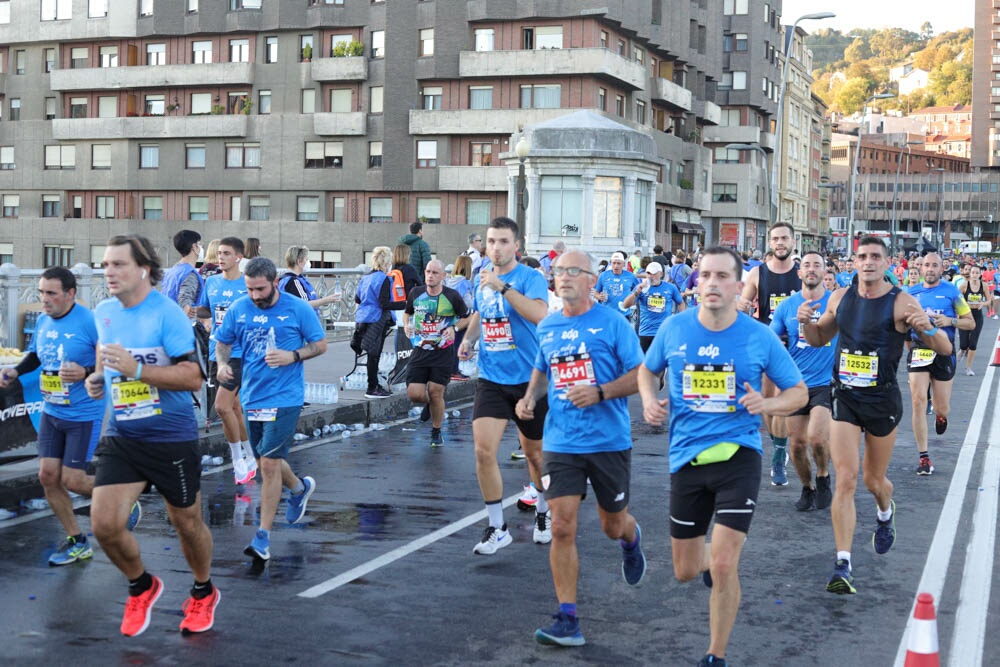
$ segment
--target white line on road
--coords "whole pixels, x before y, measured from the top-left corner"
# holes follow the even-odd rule
[[[412,553],[487,518],[487,511],[484,509],[471,515],[380,556],[364,564],[312,587],[298,594],[300,597],[315,598],[332,591]],[[505,508],[515,503],[520,494],[515,494],[505,499],[501,505]]]
[[[993,387],[995,371],[994,366],[988,366],[979,393],[955,467],[918,587],[916,592],[929,592],[934,596],[936,603],[940,601],[945,582],[964,503],[977,445],[981,436],[987,406]],[[908,615],[906,626],[898,648],[894,663],[895,667],[904,667],[909,637],[913,624],[913,612],[916,600],[914,594],[914,602]]]

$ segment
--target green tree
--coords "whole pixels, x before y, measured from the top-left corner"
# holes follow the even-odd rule
[[[920,38],[925,41],[929,40],[933,37],[934,31],[932,25],[929,21],[925,21],[920,28]]]
[[[853,64],[872,57],[872,53],[866,41],[860,38],[856,38],[844,51],[844,59],[849,63]]]
[[[868,81],[864,79],[857,78],[847,80],[840,88],[835,97],[835,103],[837,107],[842,113],[849,114],[860,111],[869,95],[870,85]]]

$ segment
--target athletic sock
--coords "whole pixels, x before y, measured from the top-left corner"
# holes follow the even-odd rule
[[[549,507],[544,497],[544,493],[538,490],[537,495],[536,512],[539,514],[544,514],[549,511]]]
[[[788,437],[780,437],[772,436],[772,442],[775,447],[785,448],[788,443]]]
[[[297,481],[296,486],[290,489],[291,493],[294,495],[300,495],[305,492],[305,487],[304,483],[301,478],[297,477]]]
[[[152,576],[145,570],[137,579],[129,580],[129,596],[138,596],[152,588],[153,584]]]
[[[489,518],[489,525],[495,528],[501,528],[504,524],[502,502],[498,500],[491,502],[487,502],[486,507]]]
[[[559,608],[561,613],[563,613],[573,617],[577,617],[577,607],[576,603],[560,603]]]
[[[620,539],[619,542],[622,548],[628,551],[634,550],[638,544],[639,540],[639,536],[638,523],[637,526],[634,539],[630,542],[624,539]]]
[[[849,570],[851,567],[851,552],[847,551],[838,551],[836,556],[837,560],[846,560],[848,565]]]
[[[229,446],[231,450],[231,455],[233,462],[241,458],[245,458],[241,442],[228,442]]]
[[[926,451],[925,452],[921,452],[919,453],[919,457],[921,460],[925,459],[929,459],[929,453],[930,452]]]
[[[208,597],[213,592],[214,588],[210,578],[204,582],[198,582],[196,579],[193,586],[191,589],[191,596],[195,599],[202,599]]]
[[[884,522],[889,520],[892,516],[892,508],[891,503],[889,509],[883,511],[877,507],[877,517],[879,521]]]

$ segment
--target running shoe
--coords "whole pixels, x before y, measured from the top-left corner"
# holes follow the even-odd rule
[[[872,543],[876,553],[881,555],[886,553],[890,550],[894,543],[896,534],[895,523],[895,510],[896,506],[894,501],[890,501],[890,506],[892,513],[889,519],[885,521],[877,520],[877,526],[872,538]]]
[[[573,646],[581,646],[585,644],[585,640],[580,629],[577,617],[561,612],[551,616],[554,620],[553,624],[546,628],[540,628],[536,630],[534,636],[537,642],[544,645]]]
[[[535,488],[533,481],[527,485],[523,487],[524,493],[517,499],[517,506],[519,510],[526,511],[534,509],[537,503],[538,496],[536,486]]]
[[[286,519],[290,524],[294,524],[301,520],[305,514],[309,499],[316,488],[315,480],[309,476],[300,478],[305,488],[301,494],[289,494],[288,507],[286,513]]]
[[[237,482],[244,485],[247,484],[254,479],[257,473],[258,469],[257,461],[253,454],[252,448],[248,445],[244,452],[243,460],[245,461],[247,468],[247,474],[241,481]]]
[[[991,318],[992,320],[996,320],[1000,319],[1000,315],[996,314],[994,314]]]
[[[431,432],[430,441],[430,447],[440,447],[444,445],[444,439],[440,428],[432,428]]]
[[[237,457],[233,457],[232,461],[234,480],[234,484],[243,484],[249,473],[249,468],[247,462],[241,455]]]
[[[512,544],[512,539],[505,523],[502,527],[498,528],[489,525],[484,531],[481,541],[474,546],[473,553],[481,555],[491,555],[500,549]]]
[[[68,536],[60,545],[58,549],[49,557],[48,562],[50,566],[60,566],[70,564],[77,561],[92,558],[93,552],[88,540],[85,535],[79,542],[73,536]]]
[[[389,391],[382,387],[375,387],[377,388],[366,391],[364,395],[366,398],[375,399],[380,399],[389,397],[392,395]]]
[[[815,491],[815,509],[820,510],[826,509],[832,504],[833,494],[831,487],[831,480],[829,475],[825,476],[819,476],[817,475],[815,479],[816,488]]]
[[[533,530],[533,541],[537,544],[547,544],[552,541],[551,518],[551,511],[544,513],[536,513],[536,517],[535,526]]]
[[[776,486],[786,486],[788,482],[786,471],[787,455],[779,453],[785,448],[775,448],[775,452],[772,457],[771,470],[771,485]]]
[[[510,456],[511,460],[524,460],[526,457],[522,449],[519,449],[512,452]]]
[[[249,545],[243,550],[244,554],[258,559],[266,561],[270,559],[269,546],[269,536],[266,530],[257,530],[253,539]]]
[[[853,576],[849,562],[845,559],[838,559],[835,564],[835,569],[826,587],[826,591],[837,594],[855,594],[856,590],[853,584]]]
[[[469,376],[462,373],[455,373],[450,376],[451,381],[466,381],[470,379]]]
[[[218,588],[213,586],[213,590],[210,595],[200,599],[191,596],[183,603],[182,610],[184,614],[184,618],[180,624],[180,630],[185,634],[201,633],[211,629],[214,623],[214,612],[221,598],[221,595]]]
[[[635,535],[635,545],[632,549],[628,549],[622,546],[622,574],[626,583],[632,586],[636,586],[640,584],[644,576],[646,568],[646,560],[643,553],[641,545],[641,530],[639,524],[636,522]]]
[[[941,435],[945,433],[947,429],[948,425],[948,419],[945,417],[937,416],[935,420],[935,430],[936,434]]]
[[[420,421],[423,422],[429,421],[431,416],[430,411],[429,404],[425,404],[421,410],[420,417]]]
[[[975,376],[975,373],[971,367],[967,367],[965,371],[966,376]]]
[[[726,659],[717,657],[711,654],[706,654],[698,664],[698,667],[727,667]]]
[[[795,504],[795,509],[800,512],[806,512],[816,509],[816,490],[808,487],[803,487],[801,493],[799,500]]]
[[[929,476],[934,472],[934,468],[930,461],[929,457],[921,457],[915,474],[922,476]]]
[[[702,572],[702,577],[704,585],[709,588],[713,588],[713,581],[711,571],[707,569]]]
[[[152,576],[153,583],[149,590],[135,596],[129,595],[126,605],[120,631],[127,636],[137,636],[143,633],[148,627],[151,617],[153,606],[160,597],[163,591],[162,581],[157,576]]]
[[[127,528],[129,531],[133,531],[140,521],[142,517],[142,510],[139,502],[137,499],[133,504],[130,510],[127,523]]]

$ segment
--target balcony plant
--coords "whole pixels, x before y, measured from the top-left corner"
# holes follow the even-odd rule
[[[678,183],[679,187],[683,190],[693,190],[693,183],[691,179],[681,178]]]
[[[213,104],[211,112],[214,115],[220,115],[225,113],[226,109],[223,105],[219,104]]]
[[[302,49],[302,62],[311,62],[312,57],[313,53],[313,49],[310,44],[306,44]]]
[[[353,40],[349,42],[338,42],[333,48],[331,52],[332,57],[345,57],[362,56],[364,53],[364,44],[356,40]]]

